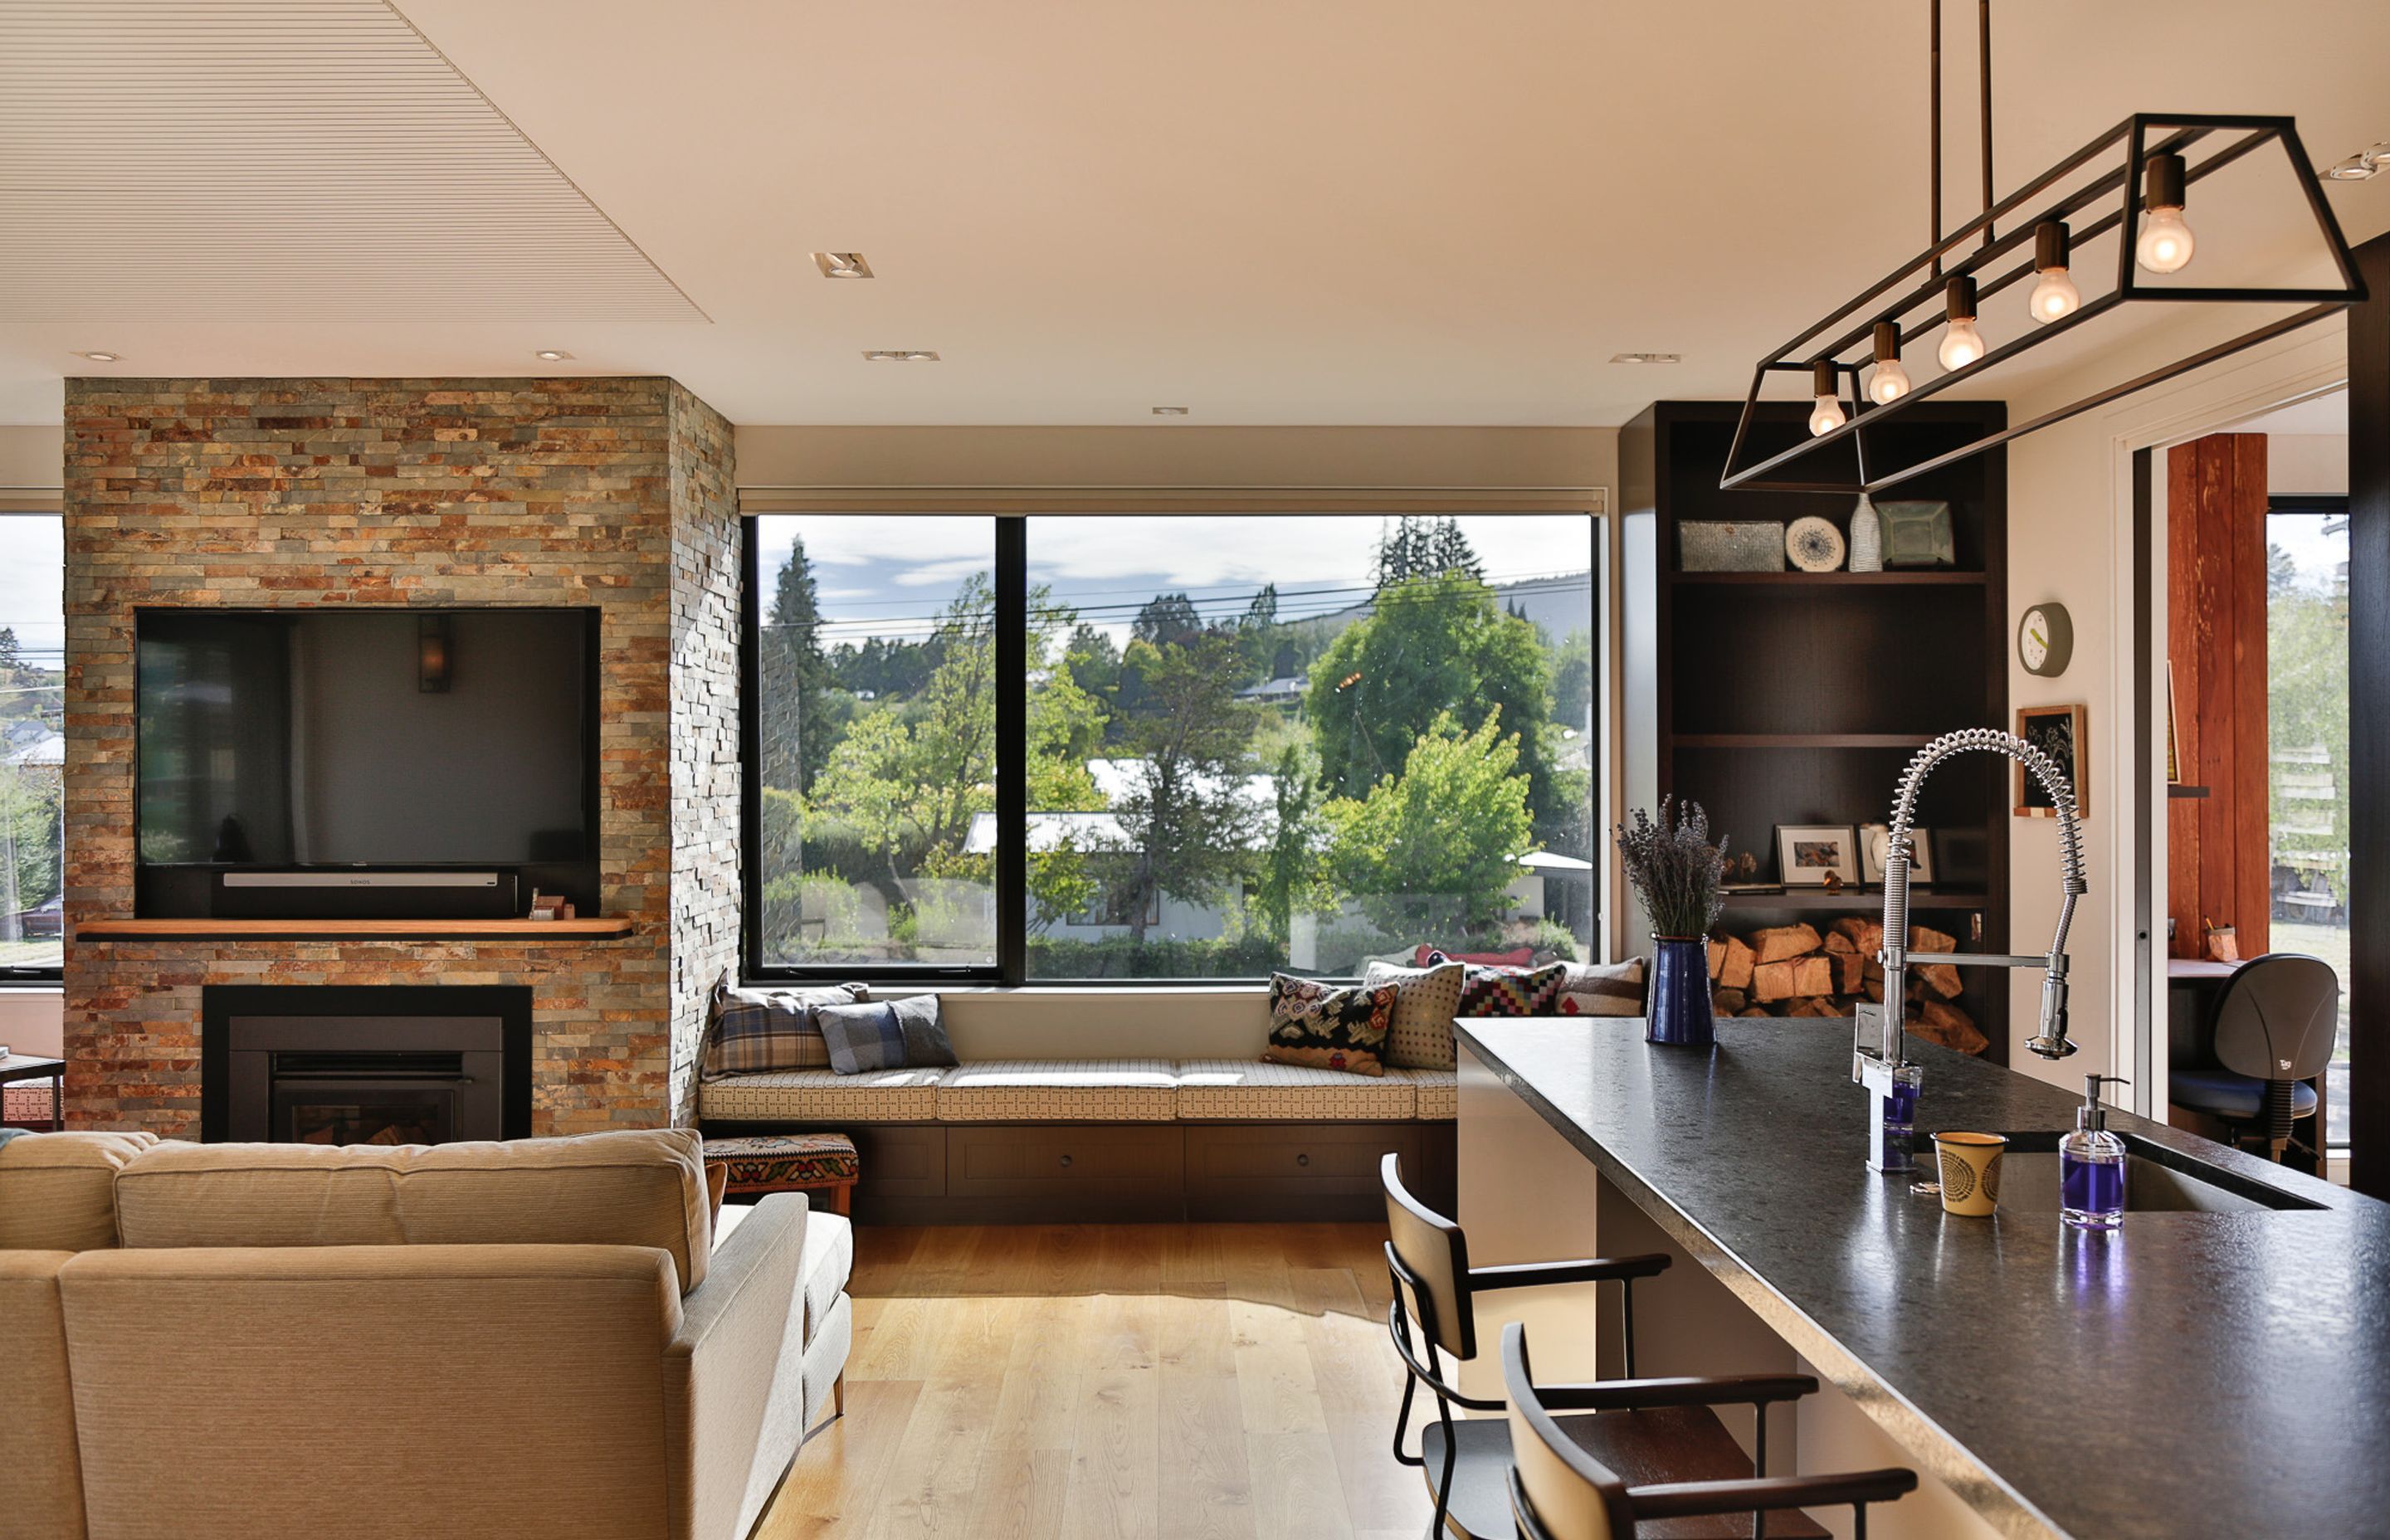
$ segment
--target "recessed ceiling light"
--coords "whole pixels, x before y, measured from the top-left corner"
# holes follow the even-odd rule
[[[94,351],[78,351],[75,355],[90,361],[101,363],[112,363],[120,360],[121,355],[113,352],[92,350]]]
[[[1609,361],[1613,364],[1639,365],[1646,364],[1677,364],[1682,362],[1682,354],[1674,353],[1638,352],[1626,352],[1614,354]]]
[[[572,360],[574,355],[568,352],[553,349],[543,349],[536,352],[535,356],[540,360],[551,362]]]
[[[869,279],[875,276],[865,257],[859,252],[817,252],[810,253],[825,277],[836,279]]]
[[[862,355],[867,361],[882,362],[938,362],[941,356],[937,352],[927,350],[866,350]]]
[[[2390,169],[2390,141],[2373,146],[2325,169],[2321,174],[2328,179],[2345,181],[2359,181],[2368,180]]]
[[[1185,417],[1189,415],[1189,408],[1183,405],[1156,405],[1151,408],[1152,415],[1163,417]]]

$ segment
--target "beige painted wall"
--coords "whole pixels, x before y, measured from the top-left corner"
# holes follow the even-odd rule
[[[2348,437],[2345,434],[2276,434],[2268,435],[2268,492],[2274,495],[2346,495],[2348,489]]]
[[[55,508],[63,481],[64,430],[56,426],[0,426],[0,509],[31,507]]]
[[[2346,375],[2345,326],[2337,321],[2317,325],[2017,441],[2010,457],[2010,626],[2025,607],[2050,599],[2065,603],[2073,617],[2077,647],[2066,674],[2052,680],[2026,674],[2010,649],[2010,706],[2081,702],[2089,708],[2091,814],[2084,825],[2090,892],[2079,908],[2070,939],[2073,1035],[2084,1051],[2059,1065],[2036,1059],[2022,1046],[2038,1017],[2038,976],[2020,970],[2011,982],[2011,1065],[2073,1089],[2091,1071],[2132,1076],[2131,1107],[2163,1116],[2165,1053],[2137,1054],[2132,1030],[2136,992],[2154,986],[2135,920],[2132,878],[2139,853],[2129,811],[2140,798],[2154,807],[2151,879],[2154,894],[2165,892],[2163,752],[2154,754],[2152,779],[2137,785],[2129,736],[2137,599],[2133,579],[2130,452],[2188,440],[2321,390]],[[2097,378],[2087,372],[2011,403],[2011,421],[2022,421],[2115,379],[2159,365],[2256,324],[2246,313],[2216,308],[2101,358]],[[2011,950],[2038,952],[2052,932],[2060,905],[2057,828],[2048,820],[2016,819],[2011,822]],[[2162,584],[2140,619],[2161,639],[2166,633]],[[2152,648],[2151,699],[2163,702],[2165,648]],[[2152,995],[2152,1015],[2163,1036],[2163,990]],[[2152,548],[2165,549],[2162,505]],[[2148,956],[2163,957],[2162,935]]]

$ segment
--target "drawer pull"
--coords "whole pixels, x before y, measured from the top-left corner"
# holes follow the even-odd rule
[[[1300,1167],[1308,1167],[1311,1162],[1311,1158],[1308,1153],[1299,1153],[1296,1158],[1296,1164]]]
[[[1073,1164],[1073,1156],[1067,1153],[1060,1156],[1060,1163],[1062,1168],[1070,1168]]]

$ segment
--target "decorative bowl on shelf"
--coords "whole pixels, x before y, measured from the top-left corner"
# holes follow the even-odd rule
[[[1885,501],[1875,504],[1882,524],[1882,562],[1885,568],[1946,568],[1955,566],[1955,544],[1950,506],[1947,501]]]

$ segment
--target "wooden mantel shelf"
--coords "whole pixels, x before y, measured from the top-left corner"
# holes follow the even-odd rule
[[[627,918],[535,920],[526,918],[429,920],[408,919],[269,919],[145,918],[85,920],[73,929],[76,940],[85,942],[312,940],[424,941],[493,940],[583,942],[622,939],[634,933],[636,921]]]

